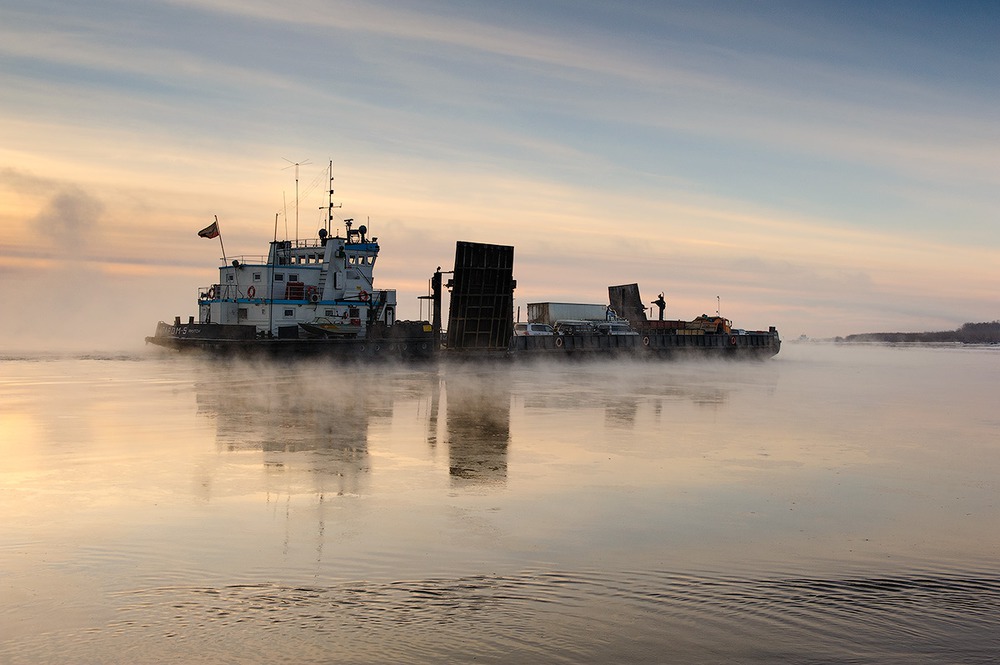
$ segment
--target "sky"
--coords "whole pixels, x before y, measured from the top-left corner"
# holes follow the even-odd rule
[[[159,321],[195,315],[197,289],[217,281],[221,247],[195,234],[218,216],[227,257],[264,255],[273,236],[309,238],[323,225],[327,166],[333,162],[336,219],[363,220],[382,245],[375,285],[398,290],[400,318],[426,318],[419,301],[436,266],[451,267],[457,240],[514,245],[517,306],[524,317],[527,302],[607,302],[607,286],[637,282],[646,302],[664,292],[668,318],[688,319],[718,310],[742,329],[777,327],[784,338],[823,338],[861,332],[947,330],[1000,315],[1000,3],[956,1],[775,2],[531,0],[502,2],[286,0],[0,0],[0,349],[137,348]]]

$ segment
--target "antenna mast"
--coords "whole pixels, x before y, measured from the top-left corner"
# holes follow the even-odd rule
[[[296,244],[298,244],[299,236],[299,185],[299,169],[300,165],[306,165],[312,163],[307,160],[303,162],[292,162],[286,158],[282,158],[295,167],[295,236]],[[291,167],[285,167],[286,169]]]
[[[333,209],[342,207],[341,204],[334,204],[333,199],[334,192],[333,183],[334,178],[333,173],[332,160],[330,160],[328,169],[329,175],[328,200],[328,204],[325,209],[329,212],[327,212],[326,229],[328,234],[332,232]]]

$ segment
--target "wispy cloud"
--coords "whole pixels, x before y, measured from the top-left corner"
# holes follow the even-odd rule
[[[22,261],[40,257],[38,227],[100,239],[108,265],[144,266],[149,257],[181,268],[214,259],[212,248],[191,244],[190,231],[220,212],[235,245],[258,243],[292,195],[284,158],[338,161],[338,190],[361,216],[370,213],[392,242],[446,260],[455,238],[514,243],[525,270],[522,281],[599,291],[611,268],[632,270],[642,280],[668,279],[702,300],[721,282],[740,289],[752,307],[836,321],[852,305],[874,317],[880,302],[900,315],[974,302],[995,287],[1000,132],[994,119],[998,91],[981,76],[997,70],[946,30],[941,45],[885,26],[912,23],[852,24],[849,14],[795,4],[722,9],[713,3],[573,3],[573,12],[556,3],[375,2],[180,0],[141,4],[104,0],[88,3],[14,1],[0,10],[0,164],[10,197],[0,205],[0,219],[11,231],[0,254]],[[390,276],[416,285],[422,280],[384,260]],[[309,200],[304,224],[313,224],[320,201]]]

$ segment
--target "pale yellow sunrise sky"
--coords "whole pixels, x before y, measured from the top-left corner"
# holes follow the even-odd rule
[[[401,318],[418,317],[418,299],[435,267],[451,265],[457,239],[514,245],[517,306],[538,301],[606,302],[608,285],[637,282],[646,301],[665,291],[669,317],[688,318],[720,308],[739,328],[777,327],[784,337],[827,337],[867,331],[955,329],[964,322],[998,320],[1000,179],[998,12],[987,4],[618,3],[334,2],[299,0],[283,3],[186,0],[135,3],[125,15],[114,4],[11,0],[0,7],[0,267],[3,344],[8,348],[138,347],[159,321],[194,314],[196,289],[217,280],[220,246],[195,235],[218,214],[228,256],[264,254],[278,218],[279,236],[295,234],[295,162],[299,162],[299,237],[312,237],[322,223],[327,162],[333,160],[338,218],[365,220],[382,245],[376,278],[380,287],[398,289]]]

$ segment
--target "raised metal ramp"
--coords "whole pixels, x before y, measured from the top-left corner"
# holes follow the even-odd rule
[[[513,291],[516,284],[513,278],[513,262],[514,248],[510,246],[457,241],[447,332],[447,346],[450,351],[467,352],[505,352],[513,335]]]
[[[617,315],[628,320],[633,327],[638,327],[647,320],[644,305],[641,300],[638,284],[635,283],[608,287],[610,305]]]

